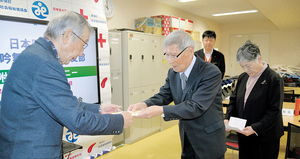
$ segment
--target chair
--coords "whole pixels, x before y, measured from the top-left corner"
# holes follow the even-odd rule
[[[285,90],[284,93],[284,102],[295,102],[295,95],[294,90]]]
[[[285,159],[292,158],[300,159],[300,126],[295,125],[290,123],[288,123],[288,130],[287,141],[286,150]]]
[[[238,141],[238,137],[236,133],[233,133],[231,130],[229,134],[229,135],[226,136],[226,144],[227,148],[232,149],[232,159],[233,157],[233,150],[237,150],[238,152],[239,148]]]

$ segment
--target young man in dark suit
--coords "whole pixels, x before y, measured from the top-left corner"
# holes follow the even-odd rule
[[[224,55],[220,52],[216,50],[213,49],[214,46],[216,41],[216,35],[214,31],[213,31],[208,30],[204,32],[202,36],[202,41],[204,49],[201,49],[195,52],[195,53],[207,62],[213,63],[215,65],[219,68],[222,74],[222,78],[224,78],[225,70],[225,62]]]

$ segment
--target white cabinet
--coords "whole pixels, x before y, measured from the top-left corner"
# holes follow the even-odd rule
[[[122,41],[121,37],[121,33],[111,32],[109,32],[108,36],[108,40],[110,48],[110,69],[111,77],[110,75],[111,89],[111,102],[112,104],[123,105],[123,79],[122,81],[123,76],[122,67],[122,46],[121,41]],[[119,135],[115,135],[112,140],[112,144],[114,145],[118,145],[124,143],[124,133],[123,133]]]
[[[161,65],[162,61],[161,42],[161,36],[130,31],[121,31],[122,36],[123,76],[123,86],[124,108],[126,111],[129,105],[144,101],[145,100],[157,93],[161,85]],[[133,122],[129,127],[125,129],[125,143],[129,144],[139,140],[156,132],[160,131],[160,123],[161,117],[155,117],[150,119],[137,119],[135,118]]]

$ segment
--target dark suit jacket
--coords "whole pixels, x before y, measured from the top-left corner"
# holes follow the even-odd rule
[[[242,118],[247,120],[246,126],[252,126],[253,130],[258,134],[257,139],[260,142],[266,142],[278,139],[283,135],[284,131],[283,127],[282,114],[283,94],[284,90],[283,81],[281,77],[274,71],[268,67],[261,75],[254,86],[249,96],[245,105],[245,111],[244,108],[244,99],[246,88],[246,84],[249,77],[248,73],[243,73],[239,76],[237,85],[235,90],[230,97],[230,101],[225,118],[227,119],[231,116]]]
[[[160,88],[160,92],[144,102],[149,106],[154,105],[159,105],[164,106],[163,108],[165,117],[164,118],[165,121],[175,120],[179,120],[179,125],[182,148],[184,147],[184,133],[185,131],[195,152],[201,158],[206,159],[212,159],[220,157],[226,152],[225,137],[225,128],[223,120],[222,100],[221,93],[221,73],[215,65],[208,63],[196,56],[197,58],[194,66],[188,78],[185,90],[182,92],[181,82],[179,73],[174,72],[172,68],[169,71],[166,79],[166,83]],[[175,105],[167,105],[173,101],[174,101]]]
[[[63,130],[64,126],[77,134],[95,135],[108,134],[118,134],[122,133],[124,121],[122,115],[103,115],[99,114],[99,104],[88,104],[83,102],[79,102],[70,89],[63,66],[57,60],[54,51],[44,38],[39,38],[34,44],[28,47],[22,52],[13,64],[4,85],[2,96],[0,123],[0,159],[17,158],[28,159],[35,158],[61,158],[61,149]]]
[[[224,55],[220,52],[216,50],[213,50],[211,61],[211,63],[215,64],[220,70],[222,74],[222,78],[224,78],[225,70],[225,62]],[[200,57],[205,60],[204,58],[204,54],[203,49],[201,49],[195,52],[195,54],[196,54]]]

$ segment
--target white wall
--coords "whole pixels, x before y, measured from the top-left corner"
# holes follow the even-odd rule
[[[187,19],[194,20],[194,30],[199,31],[201,35],[206,30],[214,30],[218,36],[217,41],[215,47],[220,49],[219,46],[219,40],[221,39],[220,34],[220,25],[216,23],[211,21],[195,15],[166,5],[158,2],[154,0],[111,0],[114,4],[115,8],[115,15],[111,18],[107,19],[107,23],[108,29],[123,28],[134,29],[134,20],[141,17],[148,17],[156,15],[172,15]]]
[[[270,34],[269,59],[269,64],[272,65],[278,64],[289,65],[293,66],[300,67],[300,29],[281,30],[277,27],[270,21],[262,21],[260,22],[239,23],[233,24],[228,24],[220,25],[221,36],[220,47],[225,56],[226,64],[226,74],[229,73],[230,63],[230,56],[235,56],[237,52],[230,53],[230,36],[240,34],[260,34],[265,33]]]
[[[206,30],[214,30],[217,35],[217,40],[215,46],[220,51],[225,55],[226,67],[226,75],[230,73],[230,36],[238,34],[251,34],[266,33],[270,34],[270,43],[269,60],[269,64],[279,64],[290,65],[300,67],[300,60],[298,60],[300,55],[300,29],[286,30],[281,30],[275,26],[272,22],[268,21],[252,22],[246,23],[224,24],[219,24],[195,15],[166,5],[158,2],[154,0],[112,0],[114,4],[115,8],[115,13],[113,17],[107,20],[108,29],[121,28],[125,28],[134,29],[134,19],[141,17],[148,17],[154,15],[173,15],[184,18],[194,20],[194,30],[199,31],[201,35]],[[233,53],[235,57],[235,53]]]

